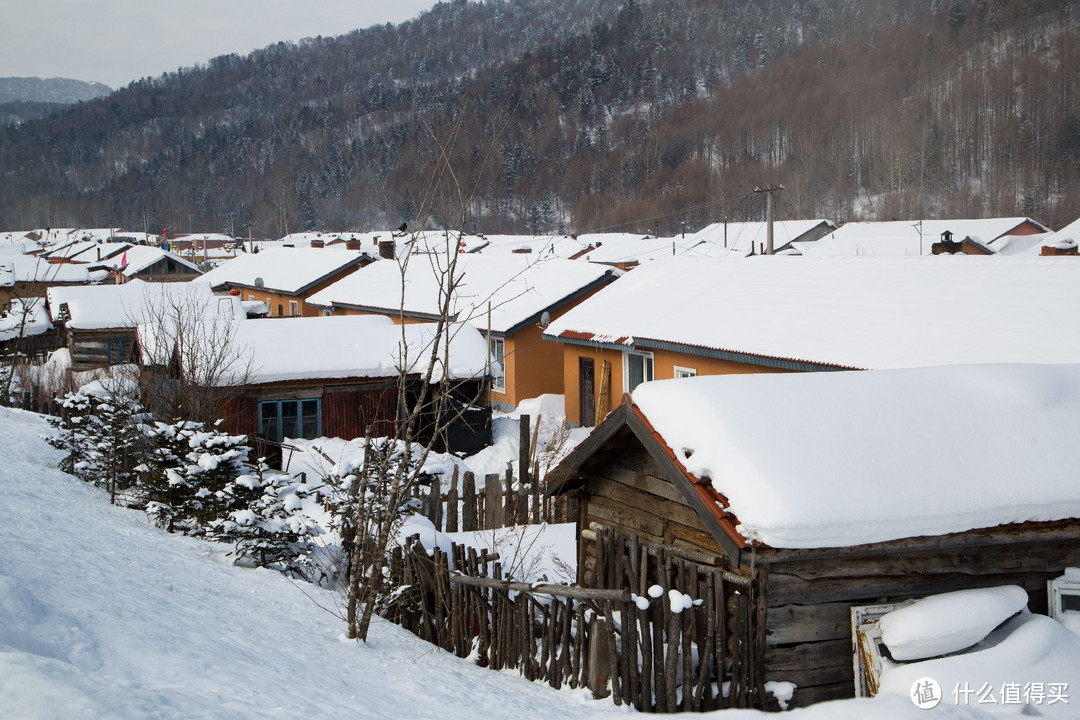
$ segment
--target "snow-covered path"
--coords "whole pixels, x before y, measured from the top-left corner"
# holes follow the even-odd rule
[[[292,583],[275,572],[231,567],[224,547],[165,533],[147,525],[142,513],[111,507],[104,494],[55,469],[60,455],[37,438],[48,428],[37,416],[0,407],[0,718],[275,718],[328,717],[371,718],[596,718],[624,716],[630,711],[592,700],[586,691],[557,692],[509,673],[496,673],[459,660],[382,621],[375,621],[368,646],[343,639],[344,621],[324,609],[339,606],[334,593]],[[904,698],[845,703],[792,713],[797,718],[925,717]],[[953,709],[948,718],[974,718],[982,715]],[[758,713],[729,712],[724,718],[763,717]]]

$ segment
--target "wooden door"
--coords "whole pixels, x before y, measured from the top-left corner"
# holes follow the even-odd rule
[[[583,427],[592,427],[595,423],[595,383],[594,362],[593,358],[579,357],[579,390],[580,394],[579,401],[579,425]]]

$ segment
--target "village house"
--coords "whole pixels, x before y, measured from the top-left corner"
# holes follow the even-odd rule
[[[264,302],[270,317],[309,317],[323,314],[323,308],[310,305],[309,299],[315,294],[373,261],[373,257],[367,252],[343,249],[274,248],[255,253],[243,253],[211,270],[195,281],[208,284],[216,292],[229,292],[247,301]]]
[[[623,589],[642,597],[654,583],[706,600],[689,627],[720,629],[720,638],[704,647],[718,669],[704,679],[732,689],[740,704],[765,706],[767,682],[793,682],[797,706],[854,695],[851,607],[887,603],[953,590],[1014,584],[1027,590],[1031,612],[1047,613],[1047,581],[1080,562],[1080,500],[1075,491],[1080,449],[1072,434],[1080,421],[1080,365],[981,365],[833,373],[715,377],[662,381],[641,385],[546,478],[547,494],[578,500],[578,582],[582,587]],[[627,678],[624,656],[609,674]]]
[[[345,439],[393,435],[399,420],[399,387],[405,381],[405,407],[412,407],[419,395],[419,385],[428,369],[437,328],[425,322],[401,328],[382,316],[319,318],[286,318],[280,321],[241,321],[229,328],[229,367],[212,374],[212,384],[221,397],[226,430],[278,444],[290,438],[335,437]],[[418,437],[426,440],[437,425],[444,432],[439,447],[473,452],[490,443],[490,411],[469,409],[486,401],[490,380],[502,374],[498,364],[491,360],[484,340],[473,327],[462,324],[447,325],[443,337],[449,339],[448,351],[440,348],[430,382],[451,381],[447,409],[443,418],[425,414]],[[139,328],[144,366],[164,366],[154,327]]]
[[[504,368],[505,376],[493,381],[491,401],[497,408],[514,408],[521,400],[547,393],[563,393],[562,349],[541,339],[544,325],[587,299],[616,278],[619,271],[601,266],[553,258],[540,261],[527,255],[484,256],[459,254],[449,320],[469,323],[488,337],[493,357]],[[378,262],[310,297],[308,303],[334,315],[384,315],[401,324],[438,321],[440,314],[440,292],[447,287],[447,255],[415,253],[409,257],[404,279],[398,262]]]
[[[15,279],[13,267],[0,263],[0,313],[6,313],[11,310],[12,290],[15,284]]]
[[[1004,218],[923,220],[846,223],[813,243],[795,242],[792,246],[798,253],[812,257],[890,257],[938,254],[943,251],[940,245],[938,252],[934,252],[934,245],[946,239],[945,233],[949,233],[948,240],[964,243],[945,251],[953,253],[982,255],[993,254],[994,241],[1007,236],[1016,237],[1046,234],[1050,229],[1031,218],[1019,217]]]
[[[238,298],[214,296],[207,285],[192,283],[150,283],[136,279],[119,285],[49,287],[46,293],[46,305],[53,323],[61,330],[63,346],[70,352],[72,369],[78,371],[87,370],[132,362],[136,357],[136,328],[141,324],[166,324],[176,317],[183,317],[193,322],[206,317],[247,318]]]
[[[617,406],[622,394],[649,380],[720,374],[889,368],[995,362],[1080,363],[1080,334],[1061,331],[1076,324],[1072,314],[1080,291],[1080,264],[1068,258],[1002,258],[976,263],[951,256],[918,258],[820,259],[779,256],[739,260],[671,258],[643,265],[550,324],[543,336],[562,345],[567,420],[583,426],[594,425]]]

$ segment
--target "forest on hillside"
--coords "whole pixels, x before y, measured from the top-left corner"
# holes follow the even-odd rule
[[[80,104],[62,113],[0,130],[0,227],[120,225],[239,231],[250,223],[256,234],[272,236],[303,229],[375,229],[418,220],[483,232],[675,231],[721,219],[758,219],[763,204],[753,187],[780,184],[778,216],[846,220],[949,216],[1028,215],[1057,228],[1080,215],[1080,8],[1071,2],[998,0],[630,0],[620,7],[602,0],[498,0],[482,3],[455,0],[400,26],[380,26],[338,37],[275,45],[243,57],[225,56],[193,69],[139,81],[105,98]]]

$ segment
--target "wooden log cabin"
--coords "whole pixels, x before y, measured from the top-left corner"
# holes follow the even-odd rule
[[[73,371],[83,371],[136,361],[136,328],[141,324],[164,326],[180,318],[193,322],[213,318],[238,319],[246,316],[238,298],[215,298],[208,285],[191,283],[161,283],[134,280],[118,285],[49,287],[46,292],[46,304],[53,322],[61,331],[62,343],[70,352]]]
[[[1069,435],[1080,420],[1080,366],[962,366],[911,370],[692,378],[647,383],[624,402],[546,478],[545,493],[579,500],[578,582],[585,587],[623,587],[612,567],[623,562],[607,554],[597,561],[597,536],[610,529],[745,578],[750,593],[753,640],[737,650],[762,667],[763,680],[795,683],[795,706],[854,696],[850,613],[853,606],[892,602],[958,589],[1016,584],[1028,590],[1032,612],[1047,613],[1046,582],[1080,562],[1080,493],[1074,485],[1080,447]]]
[[[435,336],[434,324],[420,324],[401,329],[387,318],[376,317],[298,318],[240,321],[231,331],[230,367],[213,378],[222,399],[222,412],[228,432],[252,435],[277,445],[288,439],[335,437],[346,439],[394,435],[400,415],[398,387],[404,381],[406,407],[416,406]],[[485,402],[491,378],[502,371],[491,359],[482,335],[469,325],[449,325],[440,343],[449,338],[449,348],[438,351],[431,383],[439,383],[444,367],[449,367],[448,418],[437,418],[431,413],[423,413],[418,437],[426,440],[437,427],[442,433],[438,446],[449,445],[453,451],[474,452],[491,443],[490,410],[472,407]]]

